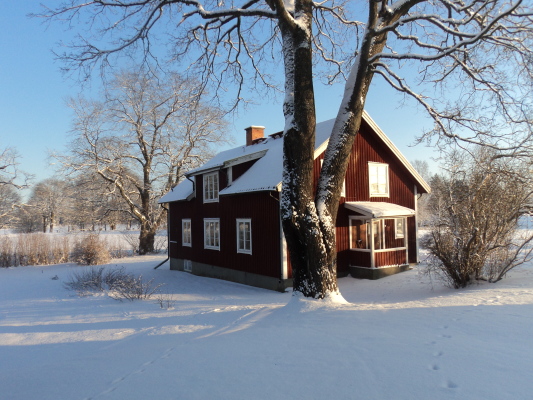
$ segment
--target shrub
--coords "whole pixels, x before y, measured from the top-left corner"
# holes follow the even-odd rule
[[[92,292],[98,292],[107,291],[108,295],[113,298],[121,301],[124,299],[131,301],[139,299],[149,299],[153,294],[157,292],[162,285],[155,285],[152,279],[148,281],[143,281],[142,275],[136,277],[131,274],[126,272],[124,267],[107,270],[103,267],[89,267],[73,272],[69,281],[64,284],[67,289],[76,291],[81,295],[86,295]]]
[[[82,265],[99,265],[109,263],[111,259],[111,256],[105,241],[96,234],[90,234],[84,237],[79,241],[75,245],[72,256],[74,261]]]
[[[135,277],[132,275],[127,275],[120,283],[113,287],[113,297],[119,300],[125,299],[131,301],[149,299],[162,285],[155,285],[152,279],[148,281],[143,281],[142,275]]]
[[[73,272],[69,281],[64,284],[65,287],[70,290],[74,290],[80,293],[83,293],[97,291],[102,291],[104,288],[103,284],[104,282],[103,274],[104,270],[104,267],[96,268],[92,267],[90,268],[86,268]]]
[[[429,205],[433,218],[429,235],[423,240],[423,244],[429,251],[427,272],[442,278],[448,284],[456,288],[464,287],[478,280],[496,282],[502,279],[509,270],[531,259],[533,234],[525,230],[519,231],[519,219],[529,211],[533,197],[532,183],[529,177],[529,171],[523,169],[512,160],[502,160],[488,150],[482,150],[474,153],[477,157],[471,158],[455,153],[449,159],[448,174],[435,177],[432,182],[432,196]]]

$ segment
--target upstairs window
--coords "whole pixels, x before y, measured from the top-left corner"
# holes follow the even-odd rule
[[[252,254],[252,247],[251,226],[251,219],[237,219],[237,252],[239,253]]]
[[[220,250],[220,223],[219,219],[204,219],[204,248],[216,250]]]
[[[369,181],[370,197],[389,197],[389,175],[388,164],[376,163],[369,163]]]
[[[203,193],[204,203],[211,202],[218,202],[219,192],[219,185],[218,172],[207,174],[203,176]]]
[[[182,222],[182,245],[185,246],[191,247],[192,246],[191,225],[191,220],[189,219],[183,219]]]

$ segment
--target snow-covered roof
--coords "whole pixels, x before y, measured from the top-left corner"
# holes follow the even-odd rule
[[[231,185],[220,191],[219,195],[224,195],[260,191],[280,191],[281,187],[283,167],[283,137],[268,137],[262,141],[253,145],[236,147],[219,153],[202,166],[188,172],[187,176],[192,177],[253,160],[257,160],[247,172],[233,181]],[[431,188],[422,178],[366,112],[363,112],[363,118],[397,157],[413,176],[419,185],[429,192]],[[316,124],[315,157],[319,155],[326,149],[335,120],[333,119]],[[192,183],[186,179],[179,184],[170,192],[159,200],[159,203],[164,203],[189,199],[194,195]]]
[[[194,194],[194,185],[189,179],[185,179],[166,194],[160,198],[161,199],[157,202],[161,204],[165,203],[182,200],[190,199]],[[190,178],[194,181],[194,177]]]
[[[390,203],[382,202],[345,202],[344,204],[346,208],[364,215],[365,216],[373,218],[398,217],[415,215],[415,210],[410,209],[405,207]]]

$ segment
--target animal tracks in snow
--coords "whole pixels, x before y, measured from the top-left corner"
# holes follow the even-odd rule
[[[455,390],[459,388],[458,384],[447,376],[446,375],[446,368],[443,368],[441,363],[445,358],[445,352],[439,347],[444,343],[443,340],[447,341],[448,340],[453,338],[453,336],[449,331],[449,325],[444,325],[440,327],[440,331],[441,331],[438,335],[438,339],[425,344],[427,344],[433,347],[432,355],[433,361],[428,365],[428,369],[433,373],[441,374],[442,378],[441,383],[442,381],[441,387],[448,390]]]

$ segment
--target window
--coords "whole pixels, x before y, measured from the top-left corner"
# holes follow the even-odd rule
[[[389,197],[389,177],[388,164],[374,163],[369,163],[369,181],[370,197]]]
[[[252,247],[251,226],[251,219],[237,219],[237,252],[239,253],[252,254]]]
[[[350,249],[371,249],[372,239],[374,246],[374,250],[380,250],[385,249],[385,237],[384,220],[381,219],[377,220],[367,221],[351,218],[350,221]],[[373,239],[370,235],[370,224],[372,224],[372,233]]]
[[[374,250],[378,250],[383,249],[385,248],[384,243],[385,243],[384,236],[383,224],[383,220],[376,220],[372,221],[373,226],[372,227],[374,239]]]
[[[203,189],[204,203],[209,202],[218,202],[219,183],[218,176],[218,172],[213,173],[204,175],[203,180]]]
[[[400,239],[405,237],[405,219],[403,218],[399,218],[395,219],[395,237],[396,239]]]
[[[220,224],[219,219],[204,219],[204,248],[209,249],[220,250]]]
[[[191,225],[191,220],[189,219],[183,219],[182,222],[182,245],[185,246],[191,247],[192,246]]]
[[[190,260],[184,260],[183,263],[183,270],[186,272],[192,272],[192,261]]]
[[[356,219],[350,219],[350,248],[355,249],[367,249],[368,247],[367,228],[368,224],[364,221]]]

